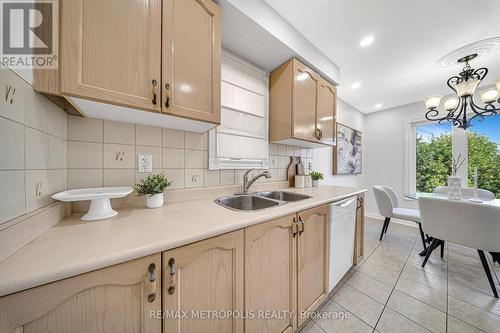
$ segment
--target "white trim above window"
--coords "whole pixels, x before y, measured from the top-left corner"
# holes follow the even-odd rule
[[[223,50],[221,68],[221,125],[209,132],[209,170],[226,169],[247,169],[251,168],[268,169],[268,73]]]

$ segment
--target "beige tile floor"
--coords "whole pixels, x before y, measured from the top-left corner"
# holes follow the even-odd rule
[[[421,268],[422,258],[417,254],[423,249],[417,229],[392,223],[384,239],[379,242],[382,221],[366,218],[365,240],[366,254],[363,262],[348,273],[337,287],[330,299],[318,312],[323,313],[337,313],[342,312],[349,315],[344,319],[314,318],[302,329],[301,333],[351,332],[500,332],[500,301],[494,298],[476,250],[453,244],[446,244],[443,260],[439,255],[439,251],[434,252],[425,268]],[[491,256],[487,255],[490,265],[495,273],[494,278],[500,292],[500,264],[492,265]]]

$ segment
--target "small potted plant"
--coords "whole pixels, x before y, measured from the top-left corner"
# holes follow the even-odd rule
[[[311,171],[309,175],[311,176],[312,182],[312,186],[314,187],[318,187],[319,185],[319,181],[322,180],[323,180],[323,175],[321,172],[315,171]]]
[[[146,206],[149,208],[158,208],[164,205],[164,190],[173,183],[172,181],[168,181],[165,177],[163,173],[151,175],[145,178],[139,183],[135,185],[135,191],[137,195],[143,196],[143,195],[147,196],[146,201]]]

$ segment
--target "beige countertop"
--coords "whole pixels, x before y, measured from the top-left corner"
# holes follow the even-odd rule
[[[13,255],[0,263],[0,297],[9,294],[84,273],[163,251],[266,221],[365,192],[365,189],[329,186],[322,186],[318,188],[304,189],[284,189],[309,195],[313,198],[255,212],[243,212],[233,211],[214,203],[215,196],[203,199],[169,203],[158,209],[150,209],[139,207],[118,208],[118,216],[106,220],[86,222],[80,220],[81,214],[73,214],[43,234]]]

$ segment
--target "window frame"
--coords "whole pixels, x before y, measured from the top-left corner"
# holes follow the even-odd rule
[[[263,96],[265,100],[265,108],[264,112],[265,116],[265,136],[263,139],[267,142],[265,154],[266,158],[262,159],[226,158],[218,157],[218,136],[217,127],[209,131],[208,135],[209,139],[208,152],[209,157],[208,166],[209,170],[245,169],[269,169],[269,91],[266,89]],[[269,87],[269,74],[263,70],[231,53],[223,49],[222,54],[222,62],[226,59],[232,64],[236,64],[245,70],[250,70],[265,78],[265,86]],[[250,91],[246,87],[242,87],[232,82],[225,80],[223,76],[221,80],[231,85]],[[235,111],[244,112],[244,111],[235,109]],[[224,107],[222,104],[221,109]]]
[[[412,193],[416,192],[416,129],[418,126],[430,124],[435,124],[437,123],[426,119],[418,119],[416,120],[407,120],[404,124],[404,138],[405,142],[404,157],[404,193]],[[452,155],[457,157],[460,153],[462,154],[461,158],[465,158],[464,165],[468,165],[468,131],[456,127],[451,124],[452,146]],[[457,175],[462,178],[462,186],[467,188],[468,172],[468,167],[462,167],[459,170]]]

